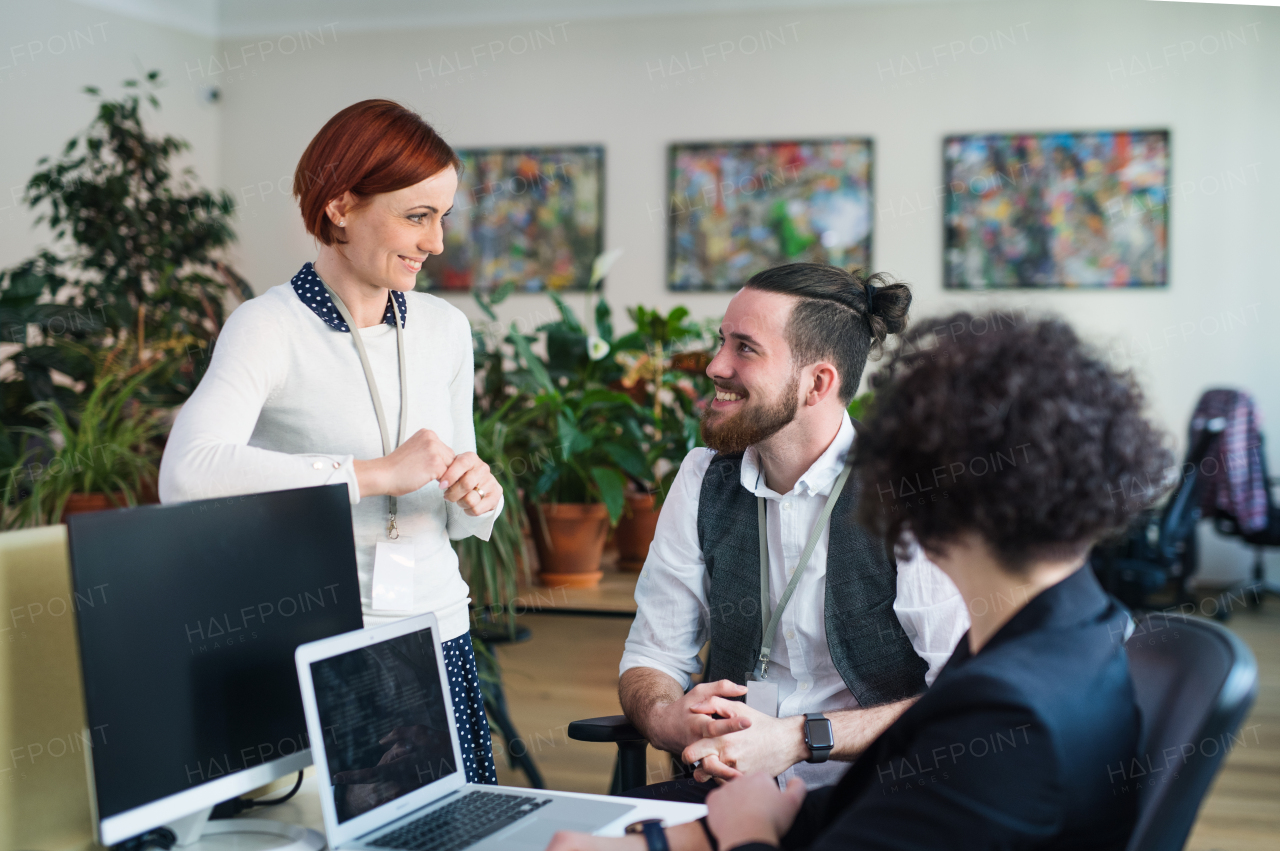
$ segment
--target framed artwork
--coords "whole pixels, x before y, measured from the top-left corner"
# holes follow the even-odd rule
[[[452,212],[444,222],[445,253],[428,258],[420,272],[418,288],[431,291],[490,291],[512,280],[522,292],[586,290],[593,260],[602,251],[604,203],[604,148],[599,146],[504,149],[474,149],[457,151],[464,164]]]
[[[948,136],[944,143],[945,209],[944,286],[955,289],[1163,287],[1167,285],[1170,156],[1168,130]]]
[[[738,289],[757,271],[787,262],[821,262],[849,268],[865,268],[870,262],[873,217],[872,182],[873,142],[865,137],[827,140],[673,144],[670,149],[666,216],[668,220],[668,289],[680,291],[729,291]]]

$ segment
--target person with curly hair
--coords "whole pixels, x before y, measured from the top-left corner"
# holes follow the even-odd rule
[[[893,546],[916,542],[961,590],[973,624],[928,692],[871,744],[838,785],[809,792],[796,780],[783,790],[764,772],[734,779],[709,794],[707,819],[667,830],[670,848],[760,851],[767,849],[1124,849],[1137,818],[1137,792],[1114,786],[1106,767],[1136,758],[1141,724],[1123,643],[1131,625],[1130,614],[1104,592],[1086,565],[1091,544],[1126,525],[1159,496],[1172,461],[1163,436],[1144,416],[1144,398],[1132,375],[1109,367],[1062,320],[959,313],[913,330],[874,382],[878,396],[856,450],[855,469],[866,495],[860,506],[862,521]],[[566,833],[551,842],[555,851],[646,847],[631,840],[603,840]],[[740,713],[739,704],[715,697],[712,708],[729,719]]]
[[[903,331],[911,296],[907,285],[822,264],[798,263],[771,268],[754,275],[731,301],[721,327],[722,345],[706,370],[717,388],[701,423],[707,447],[689,452],[667,497],[636,593],[638,610],[621,664],[619,693],[622,708],[653,745],[695,765],[694,779],[655,784],[629,794],[699,802],[719,781],[757,770],[787,779],[798,775],[811,787],[834,784],[855,757],[913,702],[942,667],[969,624],[956,588],[917,551],[898,559],[856,520],[861,490],[847,463],[857,434],[846,408],[858,388],[867,359],[889,335]],[[710,699],[746,696],[733,718],[716,719]],[[704,642],[711,646],[702,684],[690,688]]]

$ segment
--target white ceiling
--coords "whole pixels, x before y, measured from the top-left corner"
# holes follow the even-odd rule
[[[188,32],[211,37],[246,37],[290,32],[340,22],[344,30],[367,31],[537,21],[560,21],[695,14],[746,12],[932,2],[973,2],[969,0],[464,0],[266,0],[74,0],[80,4]]]

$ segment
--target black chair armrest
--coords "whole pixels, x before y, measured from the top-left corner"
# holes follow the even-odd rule
[[[575,721],[568,725],[568,737],[575,740],[590,742],[619,742],[646,741],[645,737],[637,729],[624,715],[613,715]]]

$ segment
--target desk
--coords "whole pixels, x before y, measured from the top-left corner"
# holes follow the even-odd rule
[[[325,834],[315,768],[308,768],[301,788],[291,801],[272,807],[251,810],[242,814],[243,818],[269,819],[308,827]],[[605,836],[622,836],[626,825],[644,818],[662,818],[669,826],[694,820],[705,814],[706,808],[701,805],[621,798],[607,798],[611,801],[632,803],[637,807],[597,832]],[[201,848],[232,847],[226,837],[213,837],[200,843]],[[598,799],[604,796],[558,791],[557,794],[587,799]],[[242,851],[246,851],[251,847],[238,839],[233,847]],[[263,849],[279,845],[283,840],[270,841],[263,837],[267,844],[261,845]],[[517,789],[521,794],[537,794],[539,790]],[[278,797],[278,792],[272,792],[270,797]]]
[[[639,573],[611,571],[606,569],[599,585],[594,588],[579,589],[563,587],[548,587],[536,584],[519,583],[517,587],[518,592],[513,604],[517,615],[536,613],[605,617],[633,618],[637,609],[634,596]]]

